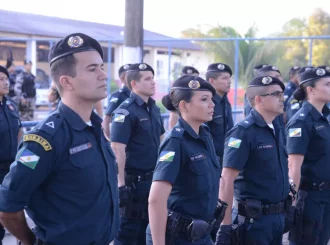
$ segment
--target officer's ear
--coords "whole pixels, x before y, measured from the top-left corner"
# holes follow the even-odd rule
[[[180,101],[178,106],[181,113],[187,113],[188,111],[188,106],[189,108],[188,103],[189,102],[187,102],[183,100]]]
[[[71,77],[67,75],[64,75],[60,76],[59,82],[61,86],[64,89],[62,90],[72,91],[74,88]]]

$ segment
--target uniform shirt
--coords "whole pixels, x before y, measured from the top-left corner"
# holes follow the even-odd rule
[[[132,92],[130,98],[126,99],[114,112],[112,117],[111,134],[111,141],[121,143],[126,145],[126,163],[125,170],[142,171],[142,172],[149,171],[153,171],[157,161],[158,148],[160,144],[160,137],[165,131],[162,120],[160,110],[156,105],[153,99],[149,97],[148,104],[144,102],[140,96]]]
[[[5,97],[3,99],[0,103],[0,138],[2,142],[0,145],[0,163],[9,163],[14,161],[17,152],[18,142],[18,134],[19,130],[22,126],[19,117],[18,112],[13,102]]]
[[[297,88],[297,85],[293,82],[291,81],[290,80],[285,88],[284,93],[284,108],[286,109],[287,107],[288,99],[292,96],[294,92]]]
[[[233,122],[232,115],[231,106],[226,95],[222,97],[221,97],[217,94],[213,97],[213,101],[215,105],[214,109],[214,113],[212,121],[208,122],[207,125],[209,126],[217,156],[221,158],[223,157],[224,145],[225,136],[228,131],[233,127]]]
[[[213,217],[218,198],[220,173],[220,165],[217,159],[209,130],[207,126],[200,126],[199,135],[180,117],[177,124],[172,130],[168,137],[165,139],[160,148],[160,153],[153,177],[153,181],[166,181],[172,184],[172,189],[168,201],[168,208],[173,211],[192,218],[210,221]]]
[[[101,128],[101,119],[93,112],[90,118],[93,126],[89,126],[82,120],[80,116],[64,104],[60,103],[59,108],[45,120],[24,136],[15,161],[0,187],[0,210],[4,212],[16,212],[25,209],[36,225],[35,235],[44,242],[56,245],[88,245],[92,244],[99,245],[109,244],[116,234],[119,224],[117,177],[117,168],[114,155],[110,147],[110,143],[106,140]]]
[[[36,94],[35,81],[35,76],[32,74],[24,71],[19,73],[18,73],[16,77],[16,82],[14,88],[15,93],[18,98],[35,98]]]
[[[303,101],[299,101],[294,98],[293,95],[287,100],[286,109],[286,113],[287,123],[293,117],[302,106]]]
[[[317,182],[330,181],[330,127],[326,117],[330,111],[328,107],[324,107],[323,112],[324,116],[316,110],[316,108],[308,102],[304,101],[302,108],[294,115],[287,126],[287,146],[288,154],[295,154],[304,155],[304,160],[301,169],[301,173],[302,179],[306,179],[310,182]]]
[[[107,115],[112,115],[112,114],[116,108],[130,96],[131,91],[125,85],[122,89],[118,90],[111,94],[111,97],[110,95],[108,106],[105,113]]]
[[[228,134],[225,142],[224,163],[224,167],[232,168],[240,171],[234,183],[235,197],[238,201],[242,200],[251,199],[259,200],[265,204],[281,202],[286,199],[289,193],[288,170],[288,164],[286,151],[284,143],[284,133],[281,132],[285,129],[275,120],[272,122],[276,133],[270,128],[260,114],[253,108],[248,117],[243,121],[237,124]]]

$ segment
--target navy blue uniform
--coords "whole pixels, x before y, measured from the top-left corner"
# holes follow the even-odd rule
[[[156,168],[153,177],[153,181],[165,181],[171,183],[172,190],[168,199],[168,208],[169,210],[194,219],[200,219],[206,221],[212,220],[218,199],[220,172],[220,165],[217,159],[211,136],[208,127],[201,125],[199,135],[180,117],[177,124],[172,130],[168,137],[165,139],[160,148],[160,152]],[[180,234],[176,244],[212,244],[209,233],[197,241],[191,242],[187,240],[184,234]],[[150,229],[148,226],[147,233],[147,244],[152,244]]]
[[[293,82],[291,81],[290,80],[285,88],[284,93],[284,109],[288,108],[287,107],[288,102],[290,97],[292,96],[294,92],[297,88],[297,85]]]
[[[111,94],[110,98],[109,99],[108,106],[105,113],[107,115],[112,115],[112,114],[116,108],[130,96],[131,91],[125,86],[123,86],[123,88],[118,90]]]
[[[15,161],[11,166],[11,171],[5,178],[0,188],[0,211],[5,212],[17,212],[25,209],[36,225],[34,232],[37,238],[46,243],[56,245],[103,245],[108,244],[113,240],[119,225],[117,174],[118,170],[112,150],[101,129],[101,118],[93,112],[91,116],[91,126],[87,125],[76,113],[61,102],[58,110],[24,136],[19,148]]]
[[[308,194],[305,200],[304,214],[303,231],[305,243],[303,244],[314,245],[312,244],[324,245],[328,243],[330,236],[330,189],[328,184],[324,184],[325,189],[322,191],[322,183],[330,182],[330,127],[326,118],[330,110],[324,106],[323,115],[317,111],[315,107],[305,100],[301,109],[296,113],[287,126],[287,146],[288,154],[295,154],[304,155],[304,158],[301,169],[301,179],[299,189],[307,190]],[[316,188],[312,190],[309,188],[311,185]],[[319,189],[320,184],[321,188]]]
[[[299,101],[294,98],[293,95],[287,100],[286,107],[286,113],[287,123],[293,117],[302,106],[303,101]]]
[[[284,143],[285,141],[283,132],[284,128],[274,119],[273,124],[274,130],[267,124],[259,113],[253,108],[248,117],[243,121],[237,124],[232,130],[228,132],[225,143],[224,162],[223,167],[233,168],[240,171],[234,183],[235,199],[239,202],[243,202],[249,199],[258,200],[263,205],[277,204],[286,200],[289,193],[288,168],[287,156]],[[245,219],[244,244],[266,244],[281,244],[284,227],[284,213],[278,214],[265,214],[254,220],[249,219]]]
[[[224,145],[225,137],[226,133],[233,127],[233,122],[231,106],[226,95],[222,97],[221,97],[217,94],[213,97],[213,101],[215,105],[214,109],[214,113],[212,121],[208,122],[207,125],[209,126],[211,134],[213,138],[214,147],[216,151],[217,156],[221,165],[222,165],[222,161],[224,149]]]
[[[132,92],[129,98],[124,101],[114,112],[112,117],[111,134],[111,141],[126,144],[125,182],[127,186],[133,186],[130,202],[125,207],[121,208],[121,223],[120,228],[115,240],[115,245],[120,244],[145,244],[145,231],[148,224],[148,197],[151,185],[152,176],[158,157],[158,150],[160,143],[160,137],[165,131],[162,120],[160,110],[156,105],[154,99],[150,98],[146,104],[140,96]]]

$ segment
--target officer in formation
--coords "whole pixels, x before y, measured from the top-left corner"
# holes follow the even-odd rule
[[[253,108],[247,117],[228,132],[225,144],[222,177],[220,183],[220,199],[228,203],[227,212],[218,232],[216,245],[229,245],[232,233],[232,219],[241,227],[243,244],[264,244],[281,245],[285,224],[285,212],[291,208],[289,193],[288,166],[287,155],[285,149],[284,129],[275,118],[283,113],[284,91],[284,84],[278,78],[269,76],[258,76],[251,81],[247,89],[247,96]],[[233,218],[231,212],[233,206]],[[235,200],[233,205],[233,196]]]
[[[288,102],[288,99],[292,96],[294,92],[299,86],[299,70],[302,69],[298,66],[294,66],[290,68],[289,73],[289,81],[285,88],[284,93],[284,106],[285,110]]]
[[[110,137],[110,125],[112,117],[112,114],[117,107],[129,97],[131,92],[127,85],[126,78],[126,71],[129,67],[132,64],[125,64],[119,68],[118,74],[121,82],[123,86],[122,87],[122,88],[116,91],[110,95],[108,102],[108,106],[106,110],[104,119],[103,124],[104,129],[106,134],[109,139]]]
[[[57,110],[23,137],[15,160],[12,164],[9,173],[5,178],[0,188],[0,221],[9,232],[18,238],[20,244],[29,245],[37,244],[68,245],[102,245],[109,244],[114,238],[119,226],[118,190],[117,183],[117,167],[114,155],[101,127],[102,120],[93,110],[95,103],[106,97],[107,93],[106,85],[107,77],[103,67],[103,52],[99,43],[94,39],[82,33],[73,33],[57,42],[52,48],[49,55],[50,70],[52,78],[61,96],[61,101]],[[37,226],[31,230],[27,225],[24,213],[24,209]]]
[[[13,62],[13,59],[9,58],[7,59],[6,68],[7,69],[9,76],[9,92],[7,96],[8,97],[12,99],[16,96],[14,88],[15,87],[17,72],[15,70],[15,66]]]
[[[191,66],[185,66],[182,68],[181,75],[181,76],[188,75],[199,76],[200,73],[199,72],[195,67]],[[178,120],[179,116],[176,111],[169,111],[169,130],[171,130],[176,124]]]
[[[20,114],[20,117],[22,121],[32,121],[34,118],[34,114],[36,98],[35,77],[31,72],[32,66],[32,62],[29,60],[25,60],[24,63],[24,71],[18,74],[17,74],[15,86],[14,88],[16,96],[15,101],[17,103]]]
[[[330,127],[326,117],[329,115],[330,111],[325,105],[330,102],[330,72],[322,68],[312,68],[301,74],[300,88],[294,94],[295,99],[299,101],[303,101],[302,108],[292,117],[287,126],[287,149],[289,156],[289,175],[298,193],[298,198],[296,206],[300,216],[296,217],[296,223],[290,233],[289,239],[291,244],[300,245],[326,245],[330,237],[330,163]]]
[[[161,141],[165,132],[161,116],[160,109],[156,106],[155,101],[151,98],[155,93],[154,69],[146,63],[131,64],[126,71],[126,78],[128,87],[132,91],[129,98],[124,101],[113,113],[112,117],[111,132],[111,144],[116,156],[118,167],[118,179],[121,221],[119,230],[114,242],[115,245],[129,244],[132,245],[136,244],[141,245],[145,244],[145,233],[148,222],[148,198],[154,169],[157,162],[158,150]]]
[[[0,138],[2,139],[2,143],[0,145],[0,184],[8,173],[11,164],[15,159],[17,151],[18,142],[23,133],[21,126],[22,127],[19,117],[18,112],[14,104],[11,100],[7,98],[10,90],[9,79],[9,74],[6,68],[0,65]],[[0,244],[2,245],[2,241],[6,232],[0,223]]]
[[[158,244],[177,245],[200,244],[209,245],[213,244],[210,237],[210,233],[218,215],[215,215],[218,197],[220,173],[221,169],[212,141],[209,129],[204,123],[213,119],[214,105],[212,97],[217,93],[210,83],[199,77],[188,75],[184,75],[173,83],[170,93],[164,97],[162,101],[165,107],[171,111],[176,110],[180,116],[177,124],[171,131],[160,147],[159,154],[149,198],[149,214],[150,224],[147,230],[147,245]]]

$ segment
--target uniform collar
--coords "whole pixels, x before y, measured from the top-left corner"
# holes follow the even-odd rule
[[[263,127],[268,126],[268,125],[264,119],[258,111],[253,108],[252,109],[250,113],[251,116],[253,117],[254,121],[258,126]]]
[[[213,96],[213,99],[218,103],[222,102],[222,101],[226,100],[227,94],[225,94],[221,97],[219,94],[215,94],[217,95]]]
[[[58,106],[58,110],[65,118],[72,128],[73,128],[80,131],[84,129],[88,126],[77,113],[67,106],[61,101],[60,101]],[[101,124],[102,120],[97,114],[93,111],[91,115],[91,121],[93,125]]]
[[[310,113],[309,114],[315,119],[313,120],[317,120],[321,117],[322,117],[321,113],[318,111],[317,110],[312,104],[307,101],[304,101],[303,104],[304,108],[308,110],[306,111]],[[327,117],[330,113],[330,109],[325,105],[322,110],[323,116],[323,117]]]
[[[126,94],[128,95],[126,96],[130,96],[131,91],[130,90],[127,86],[124,85],[122,89],[122,91]]]
[[[138,95],[133,92],[131,92],[130,97],[133,98],[138,105],[141,106],[145,104],[147,105],[147,103],[145,103],[145,101]],[[149,97],[148,101],[148,105],[154,104],[155,101],[150,97]]]
[[[186,121],[180,117],[179,117],[177,125],[182,128],[192,137],[196,139],[200,138],[200,136],[201,135],[202,136],[206,135],[205,129],[201,126],[200,127],[199,131],[200,133],[201,134],[199,136]]]
[[[293,82],[290,80],[288,85],[292,87],[294,89],[298,88],[297,87],[297,85]]]

